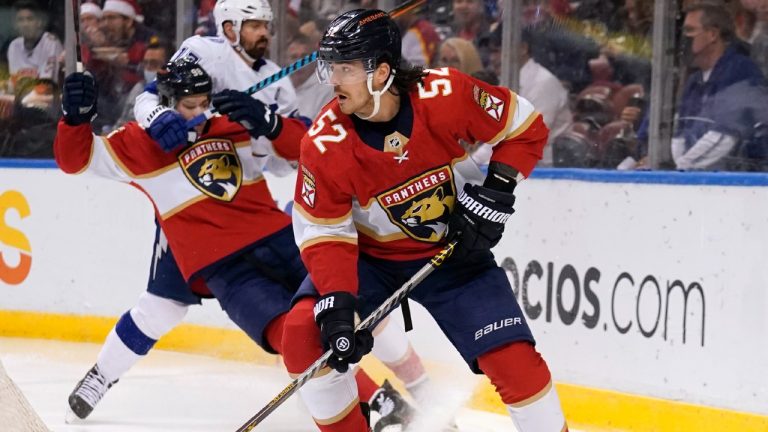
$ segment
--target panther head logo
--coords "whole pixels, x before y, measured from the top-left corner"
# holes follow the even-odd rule
[[[449,216],[454,204],[454,196],[450,195],[446,196],[442,186],[439,186],[431,196],[414,201],[401,217],[401,221],[406,225],[410,227],[427,227],[433,231],[428,241],[438,241],[445,231]]]
[[[226,154],[218,158],[206,159],[200,168],[198,175],[198,179],[204,186],[209,187],[214,183],[221,187],[226,191],[226,197],[232,197],[236,192],[238,187],[239,167],[230,163]]]

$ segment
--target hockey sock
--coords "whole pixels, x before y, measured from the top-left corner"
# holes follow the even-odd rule
[[[141,296],[136,306],[124,314],[109,334],[97,358],[97,363],[102,374],[110,382],[118,379],[152,348],[158,339],[182,321],[189,306],[145,292]]]
[[[284,313],[272,320],[267,326],[265,330],[265,339],[272,349],[279,354],[283,354],[282,345],[282,340],[284,324],[287,316],[288,315]]]
[[[529,342],[515,342],[481,355],[478,359],[478,363],[483,372],[488,376],[505,404],[519,432],[558,432],[567,431],[567,427],[557,394],[551,380],[551,374],[544,360]]]
[[[409,390],[427,380],[426,372],[419,356],[413,349],[407,336],[403,328],[394,321],[387,318],[375,328],[374,333],[375,341],[372,353],[389,368],[393,371],[398,378],[402,381]]]
[[[371,377],[361,368],[357,368],[355,376],[356,383],[357,383],[359,398],[361,401],[368,402],[372,398],[374,393],[379,389],[379,385],[375,383]]]

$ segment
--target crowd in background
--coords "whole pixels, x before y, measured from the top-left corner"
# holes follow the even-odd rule
[[[541,166],[617,169],[647,169],[654,1],[650,0],[522,0],[522,44],[515,50],[520,67],[518,93],[530,100],[542,114],[552,133]],[[674,122],[669,159],[663,168],[686,170],[768,171],[768,0],[680,0],[675,29],[675,62],[664,78],[673,81],[675,91]],[[60,109],[58,86],[63,77],[65,51],[63,47],[64,1],[17,0],[11,7],[0,7],[0,19],[11,32],[0,34],[0,157],[51,158],[53,136]],[[152,0],[83,0],[79,13],[80,44],[83,63],[99,82],[99,114],[93,126],[101,133],[132,119],[132,102],[175,51],[175,2]],[[403,56],[408,62],[430,68],[452,67],[496,85],[502,70],[502,1],[492,0],[430,0],[422,7],[398,19],[403,35]],[[284,64],[313,52],[328,22],[344,10],[361,7],[384,7],[374,0],[286,0],[287,15],[275,38],[285,41]],[[332,88],[318,85],[309,66],[290,76],[299,96],[301,114],[312,118],[333,95]],[[212,10],[216,0],[196,0],[188,18],[194,35],[215,36]],[[478,162],[487,162],[490,151],[483,143],[464,143]]]

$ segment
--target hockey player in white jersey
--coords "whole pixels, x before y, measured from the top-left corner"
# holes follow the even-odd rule
[[[200,302],[199,293],[206,291],[205,287],[187,286],[162,232],[157,228],[148,290],[141,297],[138,304],[123,316],[130,325],[116,326],[110,333],[100,353],[96,364],[76,386],[69,398],[70,407],[77,418],[86,418],[110,387],[141,358],[145,356],[157,340],[181,322],[189,306]],[[233,88],[242,90],[278,71],[280,67],[263,57],[271,36],[269,27],[273,14],[268,2],[259,0],[222,0],[217,3],[214,13],[220,37],[190,37],[182,45],[172,59],[186,58],[196,60],[211,77],[214,93]],[[411,347],[402,329],[395,324],[382,323],[374,333],[376,340],[374,354],[392,369],[417,398],[427,385],[427,377],[419,357]],[[164,150],[170,151],[188,143],[186,120],[173,108],[161,103],[154,83],[137,99],[134,112],[137,120]],[[252,125],[251,135],[262,135],[258,140],[285,139],[285,134],[296,137],[297,125],[296,99],[291,80],[281,80],[253,95],[252,109],[276,112],[282,121],[262,125]],[[378,428],[403,421],[410,415],[401,398],[390,386],[385,385],[370,398],[374,410],[390,397],[399,411],[381,420]],[[228,112],[230,119],[237,122],[239,113],[254,122],[253,114]],[[232,98],[247,97],[241,92],[224,92]],[[131,345],[134,340],[145,340],[141,350]],[[302,125],[303,129],[296,139],[300,139],[307,127]],[[265,129],[262,133],[254,133],[254,129]]]
[[[279,66],[264,56],[271,38],[272,10],[267,0],[220,0],[213,9],[218,35],[213,37],[193,36],[184,41],[171,60],[186,56],[199,63],[212,77],[214,94],[226,89],[243,91],[280,70]],[[160,106],[156,87],[150,84],[145,92],[137,98],[134,110],[135,118],[163,148],[170,149],[186,144],[187,136],[186,122],[178,113]],[[255,99],[261,102],[278,114],[285,117],[298,115],[295,91],[290,80],[280,80],[252,95]]]

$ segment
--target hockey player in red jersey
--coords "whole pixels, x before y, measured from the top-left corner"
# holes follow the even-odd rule
[[[274,132],[291,128],[281,123],[290,121],[258,110],[259,103],[243,93],[226,91],[213,96],[213,104],[223,116],[216,116],[196,128],[193,143],[168,154],[138,124],[131,122],[105,136],[93,135],[90,124],[97,106],[95,82],[89,74],[77,73],[67,77],[63,89],[63,117],[59,124],[54,148],[57,164],[67,173],[87,172],[131,184],[144,192],[152,201],[158,221],[173,253],[183,280],[177,283],[163,282],[145,294],[134,309],[123,315],[110,335],[120,339],[125,354],[110,363],[133,365],[136,355],[148,352],[159,337],[181,321],[188,304],[200,303],[200,296],[214,295],[230,318],[267,352],[282,353],[283,324],[290,301],[306,274],[290,228],[290,217],[277,207],[262,174],[265,166],[273,170],[297,155],[301,135]],[[210,107],[211,79],[200,65],[183,58],[170,63],[158,75],[158,88],[164,105],[176,110],[188,120]],[[77,417],[85,419],[117,378],[105,374],[97,363],[69,396],[70,408]],[[362,370],[355,376],[370,400],[375,396],[402,407],[403,399],[390,387],[379,388]],[[191,292],[187,284],[192,281],[203,281],[197,287],[204,291]],[[383,416],[389,421],[402,422],[402,411],[396,416]],[[249,124],[247,131],[239,122]]]
[[[400,64],[401,40],[396,24],[383,11],[358,9],[346,13],[331,22],[320,43],[317,73],[320,80],[334,86],[336,98],[325,106],[302,141],[293,215],[294,233],[309,275],[295,297],[286,321],[284,340],[310,341],[285,347],[284,360],[290,374],[300,374],[329,347],[333,350],[328,367],[301,388],[300,393],[321,432],[360,432],[366,430],[352,376],[346,372],[347,364],[359,361],[371,348],[367,331],[354,332],[356,312],[365,318],[444,246],[446,239],[460,242],[454,257],[420,284],[409,296],[427,309],[473,371],[487,375],[499,393],[520,432],[560,432],[568,429],[547,364],[534,348],[534,339],[514,296],[505,272],[497,265],[490,250],[501,238],[505,223],[513,213],[515,186],[531,173],[547,140],[548,130],[533,105],[506,88],[492,86],[449,68],[423,71]],[[494,148],[487,176],[469,157],[458,141],[490,143]]]

